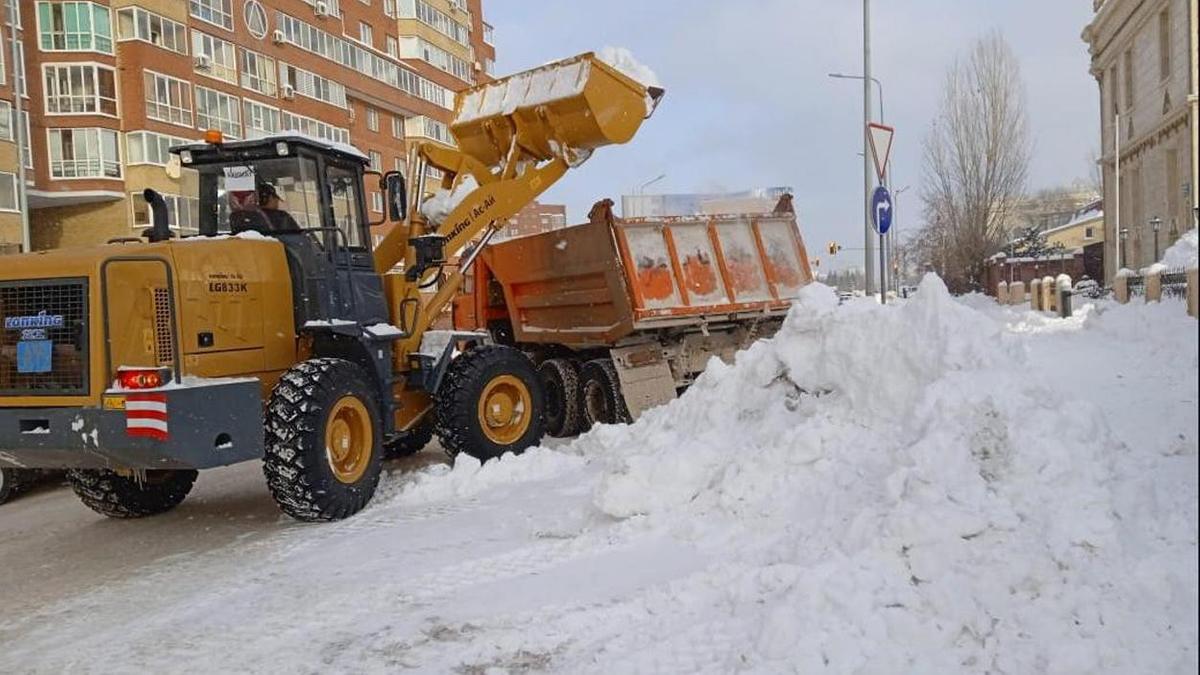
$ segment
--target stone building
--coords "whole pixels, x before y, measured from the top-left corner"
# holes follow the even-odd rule
[[[355,145],[371,157],[373,168],[386,171],[404,164],[408,140],[451,142],[447,127],[457,91],[487,78],[494,58],[490,26],[484,22],[480,0],[5,0],[0,48],[0,245],[22,242],[17,198],[17,157],[13,90],[23,92],[21,123],[27,138],[24,160],[33,250],[88,245],[137,234],[149,221],[148,209],[135,196],[150,186],[167,196],[171,225],[184,233],[194,230],[198,206],[189,189],[189,172],[174,180],[166,170],[169,146],[200,140],[208,129],[220,129],[227,139],[253,138],[292,130]],[[367,208],[382,214],[383,195],[371,189]],[[13,67],[12,23],[16,24],[18,63]]]
[[[1165,250],[1179,235],[1196,226],[1198,158],[1197,153],[1197,0],[1094,0],[1094,17],[1082,34],[1091,55],[1091,73],[1098,82],[1100,94],[1103,200],[1106,207],[1105,261],[1106,279],[1110,279],[1118,266],[1137,269],[1155,261],[1155,224],[1158,228],[1158,250]]]

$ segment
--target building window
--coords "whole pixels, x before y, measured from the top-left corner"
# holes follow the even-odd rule
[[[365,22],[359,21],[359,41],[367,45],[373,45],[373,30],[371,25]]]
[[[18,212],[17,195],[17,178],[15,174],[6,172],[0,172],[0,211]]]
[[[313,118],[284,111],[280,111],[280,125],[283,132],[295,131],[329,141],[349,144],[349,129],[337,127]]]
[[[15,25],[19,29],[23,28],[21,19],[20,4],[18,0],[5,0],[5,25]]]
[[[89,2],[39,2],[37,6],[40,47],[43,51],[95,51],[111,54],[113,50],[113,38],[110,12],[108,8]]]
[[[220,129],[227,138],[240,138],[242,134],[240,116],[240,100],[234,96],[200,86],[195,86],[195,101],[196,125],[199,130]]]
[[[485,22],[483,25],[483,41],[490,45],[494,45],[494,30],[493,26]]]
[[[382,171],[383,161],[382,155],[379,151],[369,150],[370,169],[374,171]]]
[[[377,110],[367,106],[366,115],[367,126],[370,131],[375,132],[379,132],[379,114]]]
[[[466,82],[472,82],[472,64],[465,60],[454,55],[419,37],[405,37],[400,40],[400,54],[402,58],[421,59],[433,65],[439,69],[451,74]]]
[[[1170,77],[1171,63],[1171,29],[1169,9],[1165,9],[1159,13],[1159,40],[1160,74],[1161,80],[1165,81]]]
[[[404,138],[404,120],[401,116],[395,115],[391,119],[392,134],[394,138],[400,139]]]
[[[294,93],[328,103],[344,109],[348,107],[345,86],[309,71],[284,63],[280,63],[279,68],[281,84],[289,86]]]
[[[383,0],[383,8],[384,14],[390,18],[394,18],[397,16],[396,7],[396,0]]]
[[[58,64],[43,66],[45,89],[45,104],[47,114],[101,114],[113,116],[117,115],[115,72],[110,68],[94,65]]]
[[[117,10],[118,35],[120,40],[140,40],[180,54],[188,54],[187,29],[185,25],[138,7],[128,7]]]
[[[1090,227],[1085,227],[1084,238],[1089,239],[1093,238],[1094,234],[1094,228]]]
[[[169,162],[169,149],[175,146],[184,145],[190,143],[187,139],[146,131],[133,131],[126,133],[126,159],[128,165],[146,164],[164,166]]]
[[[378,213],[383,213],[384,209],[384,196],[382,192],[375,191],[377,192],[372,192],[372,211]]]
[[[394,58],[399,58],[399,44],[398,39],[394,36],[388,35],[385,39],[385,50],[390,57]]]
[[[144,84],[148,118],[190,127],[192,122],[191,85],[186,81],[146,70]]]
[[[193,31],[193,51],[196,71],[200,74],[231,83],[237,83],[236,50],[234,44],[198,31]]]
[[[118,147],[118,135],[115,130],[95,128],[76,128],[72,129],[48,129],[50,165],[50,174],[52,178],[121,178],[121,165]]]
[[[274,59],[250,50],[241,49],[241,67],[240,80],[241,86],[267,96],[274,97],[277,91],[276,78],[276,63]]]
[[[243,9],[244,19],[247,29],[251,35],[257,39],[261,39],[265,37],[268,30],[268,17],[265,9],[261,3],[257,0],[247,0]]]
[[[1124,80],[1123,84],[1124,104],[1125,111],[1132,111],[1134,104],[1134,64],[1131,50],[1126,50],[1123,55],[1124,61]]]
[[[198,234],[199,216],[199,199],[171,194],[162,194],[166,207],[168,224],[170,228],[179,232],[183,235]],[[132,221],[134,229],[142,229],[151,224],[151,215],[149,206],[139,193],[130,194],[130,201],[133,213]]]
[[[12,104],[8,101],[0,100],[0,141],[15,142],[15,117]]]
[[[280,129],[280,112],[278,108],[265,105],[249,99],[244,99],[244,120],[247,139],[254,139],[277,134]]]
[[[189,7],[191,16],[206,22],[229,30],[233,30],[232,5],[232,0],[189,0]]]
[[[402,0],[399,4],[400,18],[414,18],[464,46],[469,46],[469,31],[467,27],[459,23],[448,15],[433,7],[422,0]]]

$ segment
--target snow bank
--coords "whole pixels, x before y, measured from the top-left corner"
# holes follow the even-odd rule
[[[1197,267],[1200,256],[1200,235],[1195,227],[1184,234],[1170,247],[1165,251],[1161,262],[1169,268],[1188,268]]]
[[[424,201],[420,207],[421,214],[431,223],[435,225],[441,225],[449,214],[476,189],[480,186],[470,174],[464,174],[458,185],[451,190],[439,188],[435,190],[433,195]]]
[[[1001,307],[994,316],[954,301],[938,278],[929,276],[911,302],[886,308],[858,302],[838,309],[832,289],[809,286],[777,336],[740,354],[734,366],[713,362],[686,396],[626,427],[601,428],[575,442],[572,451],[597,457],[607,468],[593,499],[599,509],[616,518],[640,517],[650,529],[669,531],[722,557],[724,564],[675,587],[645,608],[649,614],[702,612],[697,603],[718,602],[710,611],[732,614],[754,642],[741,656],[751,669],[911,672],[983,671],[1002,672],[1178,672],[1195,663],[1197,631],[1196,466],[1196,397],[1195,327],[1147,325],[1146,313],[1119,309],[1099,320],[1077,319],[1073,331],[1046,335],[1064,342],[1056,360],[1079,349],[1078,386],[1094,396],[1104,388],[1085,382],[1091,359],[1111,358],[1096,345],[1117,343],[1114,334],[1156,332],[1154,362],[1177,361],[1185,370],[1161,400],[1139,386],[1140,409],[1183,398],[1175,445],[1134,446],[1121,440],[1096,404],[1082,399],[1028,355],[1028,336],[1007,335],[996,318],[1016,313]],[[714,587],[725,589],[718,600],[703,600]]]

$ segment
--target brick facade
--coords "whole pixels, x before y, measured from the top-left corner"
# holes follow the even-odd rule
[[[161,150],[177,140],[197,141],[209,127],[223,127],[227,137],[249,138],[295,129],[356,145],[377,158],[382,171],[403,166],[410,140],[450,141],[445,125],[451,119],[455,92],[485,79],[495,54],[479,0],[96,0],[92,2],[9,0],[20,7],[20,40],[25,56],[30,159],[27,176],[33,248],[90,245],[140,230],[130,196],[148,185],[177,198],[180,212],[194,207],[186,185],[166,177]],[[14,141],[0,134],[0,244],[20,241],[19,214],[6,196],[17,166]],[[13,105],[11,42],[6,28],[3,44],[4,79],[0,87],[0,107]],[[189,216],[172,212],[172,225],[188,230]]]

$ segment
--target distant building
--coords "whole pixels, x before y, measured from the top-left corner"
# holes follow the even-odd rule
[[[1048,245],[1053,246],[1060,244],[1069,252],[1075,251],[1094,244],[1103,243],[1105,239],[1104,216],[1103,204],[1101,200],[1096,200],[1076,212],[1068,222],[1044,231]]]
[[[1031,257],[1014,250],[1016,242],[1012,242],[1006,250],[991,257],[987,263],[987,294],[995,294],[997,285],[1001,280],[1010,283],[1016,281],[1028,282],[1048,275],[1069,274],[1074,281],[1086,276],[1099,281],[1104,277],[1104,246],[1105,234],[1103,201],[1094,200],[1076,212],[1063,224],[1043,230],[1046,248],[1057,252]]]
[[[621,200],[621,217],[628,218],[740,213],[771,213],[782,194],[793,194],[791,187],[770,187],[730,193],[700,193],[637,195],[622,195]]]
[[[545,232],[566,227],[566,206],[559,204],[545,204],[535,201],[524,207],[514,216],[509,221],[509,226],[497,234],[497,238],[509,238]]]
[[[1014,230],[1034,225],[1044,232],[1059,227],[1073,220],[1079,212],[1100,199],[1094,188],[1075,185],[1066,187],[1042,190],[1021,200],[1015,207]]]
[[[1102,168],[1105,204],[1110,206],[1105,241],[1105,279],[1113,278],[1120,244],[1120,266],[1135,269],[1151,264],[1179,235],[1196,226],[1197,190],[1200,161],[1198,157],[1197,76],[1197,0],[1093,0],[1095,16],[1082,33],[1092,58],[1090,71],[1100,85]],[[1154,219],[1160,224],[1155,251]],[[1119,142],[1119,162],[1115,152]]]

